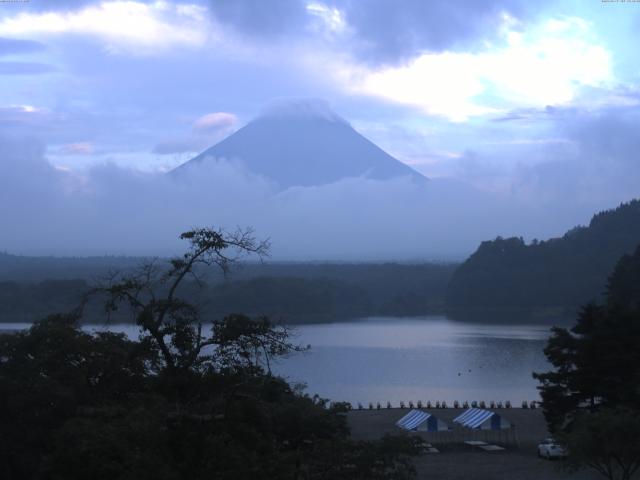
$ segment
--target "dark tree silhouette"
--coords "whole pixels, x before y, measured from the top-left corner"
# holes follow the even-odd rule
[[[78,325],[82,307],[72,314],[51,316],[16,334],[0,334],[0,476],[6,480],[21,479],[209,479],[233,480],[254,478],[285,479],[409,479],[416,473],[409,457],[419,454],[422,441],[413,437],[391,438],[373,442],[356,442],[349,438],[345,404],[329,405],[327,400],[307,395],[270,372],[271,359],[302,349],[290,342],[288,330],[272,325],[267,318],[252,319],[238,313],[213,322],[207,334],[199,310],[180,297],[181,286],[188,277],[201,284],[205,267],[216,266],[225,272],[244,254],[266,255],[269,244],[256,241],[249,230],[229,234],[209,229],[196,229],[181,236],[190,243],[186,255],[171,260],[167,268],[151,261],[130,274],[115,275],[94,290],[111,310],[129,306],[142,332],[136,342],[119,333],[85,333]]]
[[[212,356],[201,357],[203,350],[218,343],[216,336],[203,334],[203,323],[196,307],[179,296],[179,289],[185,279],[191,278],[199,285],[203,285],[202,268],[217,266],[226,276],[237,259],[252,253],[262,259],[269,253],[269,241],[257,241],[250,229],[227,233],[222,230],[204,228],[188,231],[179,236],[190,244],[188,250],[182,257],[171,258],[168,270],[153,262],[145,263],[132,274],[114,274],[92,292],[107,294],[106,309],[110,312],[117,310],[122,303],[126,304],[132,309],[136,324],[155,341],[164,361],[167,370],[188,370],[206,363]],[[269,340],[278,343],[276,336],[272,335]],[[265,355],[269,353],[269,348],[262,348]],[[270,349],[277,349],[276,345],[270,345]]]
[[[568,465],[569,469],[579,469],[586,465],[610,480],[630,480],[640,467],[640,412],[629,409],[603,409],[597,412],[579,415],[573,422],[571,429],[561,435],[569,450]]]
[[[629,479],[640,466],[640,368],[640,263],[640,246],[633,255],[626,255],[621,258],[609,279],[606,305],[589,304],[583,308],[573,329],[555,328],[544,351],[555,370],[544,373],[534,373],[534,377],[539,380],[544,412],[550,430],[564,439],[569,447],[569,464],[574,467],[587,465],[611,479]]]

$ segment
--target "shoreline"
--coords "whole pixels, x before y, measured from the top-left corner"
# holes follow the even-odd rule
[[[401,433],[400,429],[395,426],[395,422],[411,411],[411,408],[404,408],[394,407],[389,409],[385,408],[371,410],[367,409],[360,410],[356,409],[350,410],[347,414],[348,422],[352,430],[352,436],[357,439],[368,440],[379,438],[386,434]],[[537,445],[542,439],[549,435],[543,413],[542,408],[522,408],[517,405],[510,408],[486,408],[486,410],[494,411],[508,420],[515,426],[516,438],[520,448]],[[464,408],[420,408],[414,407],[414,409],[430,413],[452,427],[452,420],[468,409]],[[411,433],[425,438],[429,443],[455,443],[456,435],[447,436],[447,432],[430,433],[426,432]],[[468,435],[484,434],[484,432],[472,432]]]
[[[342,317],[337,318],[333,315],[299,315],[293,316],[279,315],[266,315],[274,324],[286,326],[323,325],[361,322],[377,318],[405,320],[421,320],[428,321],[435,317],[443,317],[453,322],[483,325],[559,325],[563,326],[568,325],[575,321],[576,313],[571,313],[563,307],[545,308],[507,308],[497,307],[477,309],[448,309],[443,307],[433,309],[421,314],[404,315],[389,313]],[[24,313],[0,314],[0,329],[2,324],[31,324],[53,313],[67,313],[63,312],[35,313]],[[80,325],[136,325],[129,314],[113,315],[111,320],[99,320],[95,318],[86,318],[80,321]],[[219,313],[210,316],[216,318],[221,318],[229,313]],[[263,314],[247,314],[251,317],[259,317]]]

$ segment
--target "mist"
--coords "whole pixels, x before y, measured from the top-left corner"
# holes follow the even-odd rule
[[[419,185],[408,176],[379,181],[363,177],[346,178],[326,185],[281,189],[269,179],[252,174],[240,162],[221,158],[210,159],[176,178],[166,173],[127,169],[108,163],[78,171],[55,167],[46,159],[44,146],[32,139],[3,138],[0,184],[0,214],[4,227],[0,233],[0,246],[9,253],[32,255],[168,255],[180,252],[179,233],[195,226],[214,226],[232,230],[238,227],[252,227],[258,237],[272,239],[272,260],[386,261],[459,260],[472,252],[482,240],[503,236],[523,236],[528,239],[559,235],[576,224],[588,222],[594,207],[589,203],[532,201],[533,197],[500,192],[483,191],[462,180],[436,178]]]

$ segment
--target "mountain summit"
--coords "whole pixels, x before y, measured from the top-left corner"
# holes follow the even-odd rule
[[[425,177],[385,152],[352,128],[350,124],[332,111],[324,104],[309,103],[305,101],[272,106],[256,119],[222,141],[177,168],[172,172],[180,173],[212,160],[223,158],[230,161],[239,161],[251,172],[268,178],[283,188],[295,186],[314,186],[332,183],[341,179],[351,177],[362,177],[381,180],[404,176],[423,181]]]

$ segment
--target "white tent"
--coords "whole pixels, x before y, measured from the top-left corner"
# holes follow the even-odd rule
[[[396,422],[396,426],[405,430],[413,431],[434,432],[449,430],[448,425],[431,414],[420,410],[411,410],[409,413]]]
[[[487,410],[475,408],[472,408],[467,410],[452,421],[470,429],[489,430],[501,430],[511,428],[511,423],[507,420],[495,412]]]

